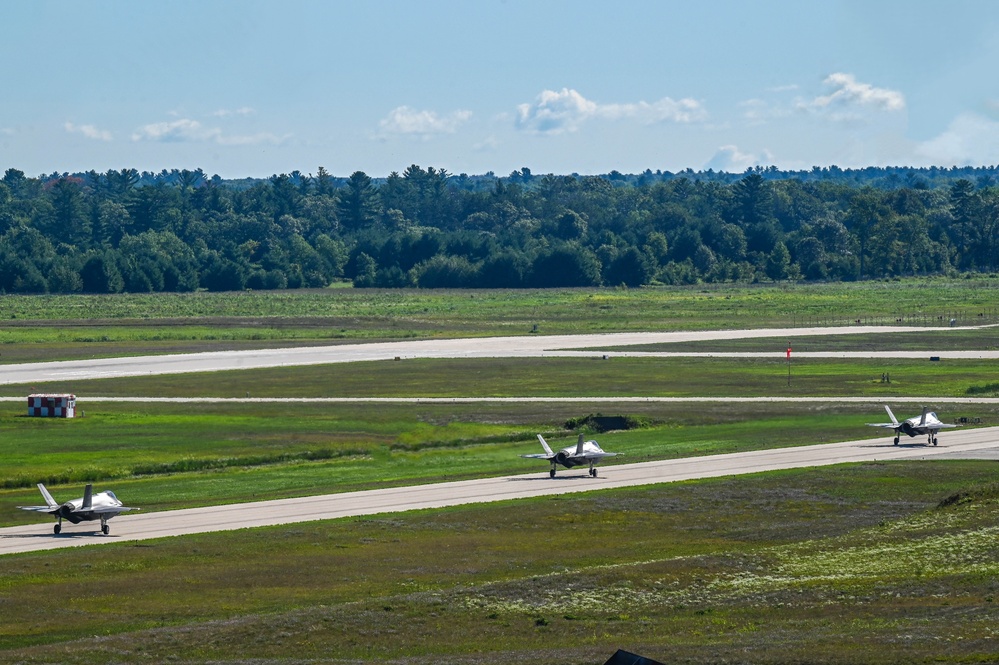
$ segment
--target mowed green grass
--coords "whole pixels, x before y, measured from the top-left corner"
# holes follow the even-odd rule
[[[620,647],[666,662],[848,663],[987,662],[994,660],[999,565],[994,545],[999,519],[995,462],[954,461],[857,464],[378,516],[0,558],[0,659],[24,663],[191,662],[274,663],[296,662],[601,663]]]

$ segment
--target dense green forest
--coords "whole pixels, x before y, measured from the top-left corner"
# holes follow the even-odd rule
[[[0,181],[0,290],[4,293],[96,293],[325,287],[342,279],[360,287],[550,287],[798,280],[848,280],[996,270],[999,246],[999,192],[997,167],[845,170],[834,167],[795,172],[759,167],[740,174],[701,172],[582,175],[534,175],[526,167],[505,177],[456,175],[415,165],[377,180],[361,172],[336,178],[320,167],[316,175],[282,174],[267,179],[225,180],[200,171],[174,170],[155,174],[128,169],[31,177],[11,167]]]

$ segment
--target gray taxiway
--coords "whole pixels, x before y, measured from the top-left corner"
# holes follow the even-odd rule
[[[924,459],[955,457],[990,459],[999,443],[999,426],[949,432],[938,447],[919,444],[893,445],[890,439],[874,439],[600,467],[597,479],[580,472],[565,471],[550,479],[546,468],[528,474],[337,494],[159,512],[133,513],[117,517],[111,523],[111,535],[105,536],[88,525],[65,525],[61,535],[54,536],[50,522],[0,529],[0,555],[75,546],[129,542],[209,532],[215,532],[375,514],[545,496],[795,468],[813,467],[852,462]],[[511,466],[521,462],[511,457]]]

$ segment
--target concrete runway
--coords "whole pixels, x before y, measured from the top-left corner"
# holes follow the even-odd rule
[[[635,357],[644,356],[673,357],[785,357],[785,344],[782,340],[771,353],[738,352],[734,353],[600,351],[616,347],[659,343],[758,338],[783,338],[808,336],[933,331],[943,336],[962,328],[933,328],[906,326],[849,326],[778,329],[600,334],[472,338],[331,345],[329,346],[216,352],[0,365],[0,384],[44,382],[197,372],[417,358],[556,357]],[[999,351],[915,351],[911,352],[831,352],[795,353],[794,357],[854,358],[930,358],[999,358]]]
[[[999,427],[947,431],[940,436],[941,444],[935,447],[917,443],[925,440],[921,436],[895,447],[889,437],[818,445],[599,467],[600,476],[594,479],[582,471],[562,471],[553,479],[548,476],[548,465],[539,462],[537,471],[531,474],[250,503],[161,512],[129,513],[112,519],[110,536],[101,535],[94,522],[75,525],[64,523],[61,536],[52,534],[53,521],[30,525],[0,529],[0,555],[96,544],[124,543],[157,538],[338,518],[590,491],[793,468],[810,467],[853,462],[952,457],[992,459],[999,442]],[[524,466],[527,462],[511,457],[511,467]]]

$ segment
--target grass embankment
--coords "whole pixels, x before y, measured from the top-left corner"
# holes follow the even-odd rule
[[[265,347],[282,340],[291,343],[340,343],[360,340],[499,335],[515,335],[650,330],[683,330],[896,323],[944,327],[954,318],[959,325],[999,322],[999,291],[993,278],[955,280],[933,279],[843,284],[730,285],[640,289],[464,290],[373,290],[335,289],[315,291],[47,296],[0,296],[0,362],[11,363],[113,355]]]
[[[800,470],[514,502],[326,522],[1,558],[4,612],[0,614],[0,659],[10,662],[300,662],[600,663],[620,647],[666,662],[867,663],[994,661],[999,566],[993,549],[999,514],[993,462],[905,462]]]

